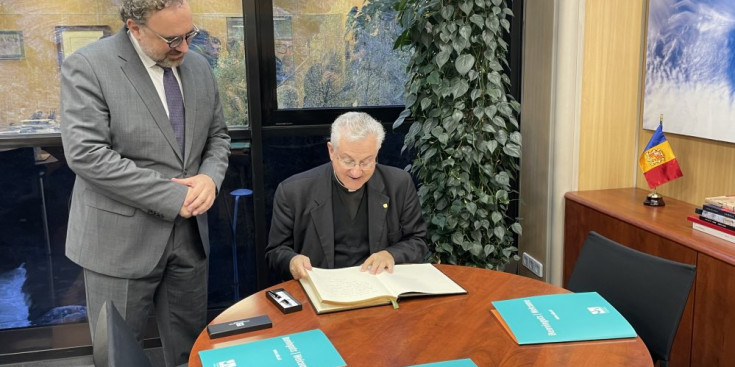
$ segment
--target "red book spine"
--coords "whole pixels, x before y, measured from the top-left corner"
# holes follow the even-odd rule
[[[696,216],[691,215],[687,217],[687,220],[722,232],[728,234],[732,236],[735,236],[735,231],[727,229],[717,225],[711,223],[700,219]]]

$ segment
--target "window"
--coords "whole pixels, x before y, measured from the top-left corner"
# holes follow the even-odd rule
[[[273,0],[273,6],[277,109],[345,108],[402,105],[405,77],[405,66],[409,56],[405,52],[393,50],[392,46],[400,31],[395,19],[396,14],[392,9],[392,0],[344,0],[327,2],[317,1]]]

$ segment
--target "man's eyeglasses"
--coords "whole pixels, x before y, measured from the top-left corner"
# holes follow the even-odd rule
[[[378,160],[374,159],[360,162],[359,163],[351,159],[345,159],[337,155],[336,157],[341,164],[346,168],[352,169],[358,166],[363,170],[366,170],[374,167]]]
[[[193,39],[198,35],[200,31],[196,25],[193,25],[194,29],[188,33],[182,36],[164,37],[159,34],[146,26],[146,27],[163,41],[168,44],[171,49],[174,49],[181,45],[183,41],[186,41],[189,45]]]

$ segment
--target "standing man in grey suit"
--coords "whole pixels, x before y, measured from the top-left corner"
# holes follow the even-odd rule
[[[338,117],[331,126],[331,138],[327,145],[331,162],[290,177],[279,185],[274,196],[272,222],[265,256],[270,269],[283,279],[308,277],[307,271],[314,266],[322,268],[337,268],[361,265],[361,270],[376,274],[385,271],[392,272],[395,263],[417,263],[423,261],[428,251],[426,243],[426,225],[422,216],[420,203],[411,176],[403,170],[393,167],[377,164],[377,155],[385,136],[383,126],[366,113],[348,112]]]
[[[187,362],[190,349],[206,322],[208,258],[209,249],[207,215],[227,170],[230,143],[213,74],[205,58],[196,53],[187,53],[188,45],[198,32],[192,18],[192,12],[186,0],[122,0],[121,15],[126,26],[118,33],[79,50],[63,62],[61,84],[62,141],[69,166],[77,175],[73,191],[66,243],[66,256],[84,268],[88,317],[93,334],[101,305],[111,299],[141,341],[150,310],[155,312],[167,367]]]

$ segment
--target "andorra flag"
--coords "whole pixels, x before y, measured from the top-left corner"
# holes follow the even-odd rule
[[[683,174],[670,146],[663,133],[661,124],[660,123],[639,159],[639,165],[643,172],[646,180],[650,188],[654,188],[664,183],[683,176]]]

